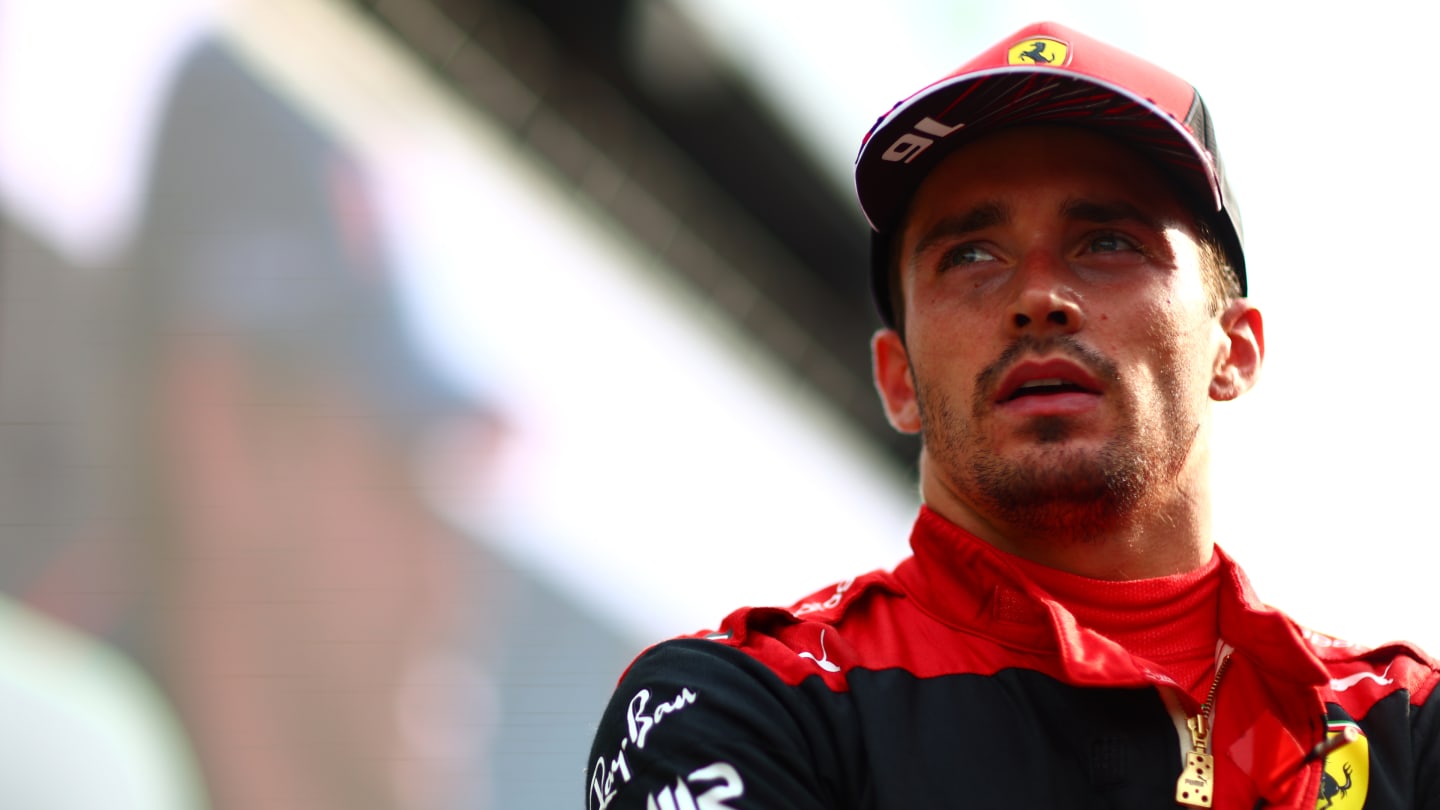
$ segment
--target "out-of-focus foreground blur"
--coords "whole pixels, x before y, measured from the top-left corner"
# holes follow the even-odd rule
[[[1440,642],[1421,615],[1425,572],[1401,562],[1409,544],[1435,541],[1428,478],[1401,463],[1435,442],[1417,430],[1429,382],[1410,379],[1412,400],[1385,399],[1334,379],[1347,368],[1398,381],[1412,372],[1334,331],[1356,254],[1393,268],[1435,202],[1387,208],[1388,239],[1316,234],[1315,220],[1335,210],[1307,187],[1318,165],[1357,184],[1395,175],[1333,158],[1337,144],[1358,155],[1376,133],[1331,120],[1320,145],[1287,142],[1276,160],[1271,133],[1321,109],[1330,96],[1300,88],[1262,97],[1254,74],[1293,75],[1284,49],[1327,41],[1342,25],[1231,8],[1200,25],[1144,3],[1018,4],[610,0],[0,0],[0,717],[0,807],[54,810],[487,810],[578,806],[592,725],[626,663],[648,642],[710,626],[740,604],[786,604],[824,585],[902,558],[912,514],[915,442],[887,429],[869,383],[865,225],[849,195],[848,164],[867,126],[896,100],[1032,18],[1052,17],[1169,65],[1205,89],[1248,217],[1253,285],[1268,313],[1275,378],[1224,418],[1217,457],[1219,539],[1249,566],[1263,594],[1321,629],[1374,643],[1396,634]],[[1405,175],[1419,189],[1439,188],[1424,136],[1384,127],[1387,152],[1428,156]],[[1356,315],[1346,335],[1387,331],[1390,347],[1425,340],[1406,319]],[[1353,49],[1404,59],[1384,21],[1345,29]],[[1213,57],[1217,30],[1232,32],[1244,71]],[[1399,199],[1400,186],[1359,186],[1352,199]]]
[[[694,596],[729,581],[728,599],[769,601],[899,556],[907,510],[900,459],[854,426],[877,415],[863,379],[869,315],[863,296],[863,231],[846,201],[720,64],[687,52],[685,19],[665,4],[238,2],[5,2],[0,7],[0,506],[0,698],[10,731],[0,732],[0,807],[273,810],[563,807],[577,804],[592,724],[625,663],[647,642],[718,620],[721,609]],[[755,499],[814,510],[819,495],[850,490],[843,513],[810,524],[845,549],[819,571],[801,570],[802,547],[767,564],[745,559],[764,539]],[[766,198],[758,184],[778,172],[794,189]],[[634,59],[679,60],[692,77]],[[796,233],[824,257],[793,254]]]

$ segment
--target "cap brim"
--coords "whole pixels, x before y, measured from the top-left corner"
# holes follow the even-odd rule
[[[1045,123],[1073,125],[1102,130],[1131,144],[1149,156],[1215,212],[1222,210],[1223,202],[1218,173],[1207,151],[1181,123],[1155,104],[1114,85],[1095,78],[1038,67],[1014,66],[973,73],[934,84],[894,108],[868,137],[857,158],[856,187],[863,211],[873,229],[886,232],[902,219],[909,200],[924,177],[951,151],[988,133],[1015,126]]]
[[[892,233],[904,220],[912,196],[931,170],[953,151],[985,135],[1011,127],[1038,124],[1074,125],[1102,131],[1135,147],[1167,174],[1207,220],[1214,222],[1228,252],[1232,244],[1238,247],[1239,237],[1233,211],[1227,216],[1228,193],[1220,170],[1211,154],[1181,122],[1153,102],[1101,79],[1042,67],[1012,66],[976,72],[938,82],[901,103],[888,113],[870,134],[857,157],[855,183],[862,210],[872,228],[872,284],[882,315],[891,326],[888,269]],[[1196,93],[1185,119],[1204,122],[1204,105]],[[1244,289],[1243,256],[1237,253],[1234,259]]]

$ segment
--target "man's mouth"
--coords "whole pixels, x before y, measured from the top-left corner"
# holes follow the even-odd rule
[[[1003,402],[1029,397],[1074,393],[1097,395],[1101,393],[1101,385],[1094,375],[1075,362],[1061,358],[1042,361],[1026,361],[1019,363],[1004,376],[997,391],[996,401]]]
[[[994,402],[1005,411],[1018,416],[1042,416],[1077,415],[1095,408],[1102,396],[1102,386],[1098,379],[1080,364],[1065,358],[1054,358],[1047,360],[1032,360],[1020,362],[1006,374],[996,392]]]
[[[1066,393],[1098,393],[1078,383],[1055,377],[1027,381],[1019,385],[1004,401],[1010,401],[1029,396],[1039,396]]]

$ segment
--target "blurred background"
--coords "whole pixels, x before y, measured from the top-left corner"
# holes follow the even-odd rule
[[[592,727],[623,666],[649,642],[711,626],[738,605],[788,603],[827,584],[901,559],[915,508],[914,440],[889,431],[869,383],[865,227],[851,196],[849,169],[862,135],[893,103],[1031,20],[1052,18],[1169,66],[1204,92],[1245,217],[1252,295],[1267,315],[1268,370],[1256,392],[1218,410],[1217,537],[1249,570],[1261,596],[1315,628],[1371,645],[1402,636],[1440,650],[1433,614],[1435,395],[1423,359],[1434,352],[1436,161],[1428,91],[1433,12],[1389,0],[1364,5],[1217,2],[1198,9],[1147,2],[634,0],[0,0],[0,717],[0,806],[37,808],[486,810],[578,806]]]

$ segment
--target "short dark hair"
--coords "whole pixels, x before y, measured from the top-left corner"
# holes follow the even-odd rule
[[[1214,229],[1207,220],[1202,218],[1199,222],[1197,237],[1200,253],[1202,279],[1208,297],[1212,315],[1218,314],[1232,301],[1243,296],[1242,286],[1234,263]]]

